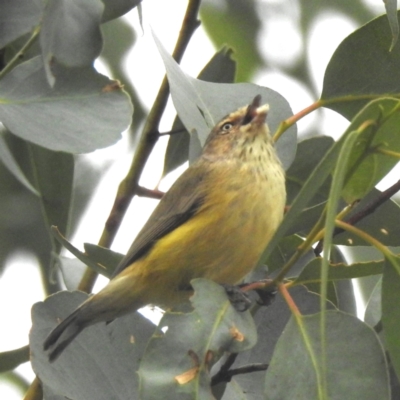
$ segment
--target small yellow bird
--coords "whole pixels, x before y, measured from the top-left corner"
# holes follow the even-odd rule
[[[222,119],[212,130],[205,144],[202,154],[180,177],[162,199],[119,265],[107,286],[98,293],[92,296],[55,327],[44,342],[44,350],[50,350],[49,360],[54,361],[81,331],[88,326],[103,321],[110,321],[129,312],[133,312],[150,303],[167,309],[190,297],[190,281],[195,278],[206,278],[222,284],[237,284],[255,267],[262,253],[282,220],[286,197],[284,172],[276,153],[265,120],[269,109],[268,105],[260,106],[261,96],[257,95],[249,106],[241,108]]]

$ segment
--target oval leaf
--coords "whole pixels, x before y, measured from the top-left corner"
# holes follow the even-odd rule
[[[52,73],[57,77],[55,85],[52,89],[48,84],[41,59],[37,57],[18,66],[0,81],[0,119],[12,133],[24,139],[52,150],[74,153],[83,153],[106,147],[120,139],[122,131],[127,128],[130,123],[132,114],[132,106],[128,96],[124,93],[120,84],[98,73],[92,68],[78,68],[70,69],[54,64]]]

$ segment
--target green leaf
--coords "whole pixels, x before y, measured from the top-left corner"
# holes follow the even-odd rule
[[[88,298],[87,294],[80,292],[60,292],[34,305],[32,311],[32,329],[30,333],[30,346],[32,367],[42,383],[62,398],[76,399],[117,400],[136,399],[138,391],[138,379],[136,371],[147,342],[154,330],[154,325],[139,313],[134,313],[117,319],[109,324],[100,323],[85,329],[53,364],[49,363],[47,354],[43,350],[43,341],[60,319],[64,319],[77,307]]]
[[[361,229],[375,238],[387,246],[395,246],[399,244],[400,226],[398,223],[400,216],[400,206],[394,201],[389,199],[374,210],[371,214],[367,215],[356,224],[357,228]],[[352,218],[356,214],[362,211],[383,194],[382,192],[376,189],[372,189],[357,205],[346,217],[345,221]],[[348,232],[344,232],[334,237],[334,244],[352,246],[364,246],[367,244],[358,236]]]
[[[56,78],[52,73],[53,56],[59,62],[67,66],[74,67],[78,67],[91,66],[95,59],[99,56],[102,46],[102,39],[100,29],[100,21],[103,13],[104,5],[100,0],[49,0],[46,4],[45,10],[42,19],[42,25],[40,33],[40,40],[46,72],[49,83],[53,86]]]
[[[166,152],[164,164],[163,176],[170,172],[185,162],[189,160],[189,150],[190,136],[184,127],[179,117],[177,116],[171,128],[172,132],[180,132],[178,133],[174,133],[170,136]],[[230,49],[224,48],[215,54],[199,74],[198,79],[211,82],[228,83],[234,81],[236,64],[231,58],[232,50]]]
[[[286,184],[288,203],[289,204],[293,201],[309,177],[311,173],[327,152],[334,143],[332,137],[322,136],[307,139],[300,142],[297,149],[296,156],[291,166],[286,172]],[[319,204],[326,201],[329,194],[330,180],[329,177],[318,190],[311,204]]]
[[[256,332],[253,320],[249,312],[237,312],[232,306],[223,288],[216,283],[202,279],[196,279],[191,282],[195,292],[191,299],[194,311],[186,314],[177,312],[166,313],[160,322],[159,329],[150,340],[143,358],[139,372],[141,387],[141,398],[150,398],[175,399],[182,395],[204,399],[213,399],[210,389],[209,369],[219,358],[223,352],[239,352],[250,348],[256,343]],[[165,333],[160,329],[169,327]]]
[[[395,99],[386,98],[372,101],[356,116],[348,128],[346,132],[359,131],[359,135],[350,157],[348,170],[351,175],[347,180],[342,194],[346,201],[350,203],[365,196],[398,162],[398,158],[391,156],[379,153],[379,149],[395,151],[400,152],[400,102]]]
[[[41,59],[37,57],[19,65],[0,81],[0,118],[12,133],[24,139],[53,150],[74,153],[88,152],[111,145],[121,138],[121,133],[130,123],[132,112],[132,107],[129,99],[121,89],[119,83],[112,81],[96,72],[93,68],[77,68],[69,69],[57,64],[53,66],[52,70],[57,79],[54,88],[49,88]]]
[[[400,278],[399,274],[387,260],[386,262],[382,282],[382,319],[385,341],[385,346],[389,352],[391,362],[396,372],[397,377],[400,377],[400,338],[399,334],[400,328],[400,310],[398,306],[400,289]],[[399,262],[400,262],[400,257],[396,257]]]
[[[272,273],[271,276],[273,276],[276,271],[278,271],[285,265],[298,249],[298,248],[305,240],[296,235],[290,235],[282,239],[273,251],[270,256],[268,260],[268,274]],[[314,258],[315,256],[312,250],[311,250],[295,263],[290,271],[289,277],[297,276],[300,271],[302,270],[309,260]],[[258,277],[257,279],[263,279]]]
[[[330,263],[328,271],[328,280],[332,281],[362,277],[381,274],[383,271],[384,262],[383,261],[375,261],[355,263],[348,265],[344,263]],[[321,279],[321,258],[316,258],[309,263],[307,265],[294,282],[296,284],[320,283]]]
[[[335,98],[349,96],[345,99],[330,102],[326,106],[338,112],[350,120],[372,98],[387,94],[400,94],[400,46],[396,46],[393,50],[389,52],[390,42],[392,37],[386,15],[384,15],[371,21],[350,35],[338,46],[327,67],[325,74],[321,99],[329,101]],[[357,96],[363,96],[360,100]]]
[[[248,351],[239,353],[234,364],[232,365],[232,369],[251,364],[262,363],[270,363],[275,347],[291,316],[291,313],[283,297],[278,294],[272,304],[267,307],[260,307],[254,316],[254,321],[257,327],[258,340],[256,345]],[[320,305],[320,296],[314,293],[309,292],[305,286],[297,286],[289,289],[291,296],[301,312],[308,315],[318,313]],[[250,400],[254,400],[263,398],[263,392],[265,373],[259,372],[248,374],[235,376],[235,380],[239,383]],[[333,307],[328,302],[327,307]],[[285,361],[290,363],[290,358]]]
[[[385,0],[384,3],[390,27],[392,34],[392,40],[389,51],[392,51],[397,42],[399,34],[399,23],[397,17],[397,0]]]
[[[189,133],[196,132],[202,145],[203,145],[210,131],[221,118],[233,111],[250,103],[256,95],[262,95],[262,101],[270,105],[267,121],[272,133],[276,130],[280,122],[290,117],[292,112],[288,103],[280,94],[268,88],[250,84],[226,84],[207,82],[190,77],[182,71],[180,67],[164,48],[158,38],[153,34],[154,39],[165,65],[170,86],[172,99],[179,116]],[[296,126],[292,126],[281,137],[276,144],[278,154],[285,168],[289,167],[295,156],[297,144]]]
[[[344,313],[329,310],[326,314],[327,330],[327,382],[329,399],[361,399],[365,400],[390,399],[388,371],[384,352],[377,336],[371,328],[356,318]],[[304,339],[294,318],[291,318],[278,342],[266,376],[265,385],[265,395],[268,400],[283,399],[318,399],[318,389],[315,370],[310,358],[310,354],[304,343]],[[315,355],[319,356],[321,347],[320,338],[320,314],[300,318],[307,333],[309,341]]]

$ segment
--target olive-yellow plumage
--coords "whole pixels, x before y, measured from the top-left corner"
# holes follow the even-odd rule
[[[148,304],[170,307],[188,298],[190,294],[190,280],[201,277],[225,284],[236,284],[255,267],[262,253],[281,221],[286,199],[284,173],[277,156],[265,121],[269,105],[260,106],[260,96],[257,96],[249,106],[241,108],[222,119],[211,132],[199,159],[188,168],[165,195],[117,268],[114,276],[105,288],[88,299],[50,333],[44,344],[45,350],[50,349],[49,358],[52,362],[85,327],[101,321],[109,321],[117,317],[136,310]]]

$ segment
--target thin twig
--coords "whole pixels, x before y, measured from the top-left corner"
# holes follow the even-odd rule
[[[216,385],[223,382],[230,382],[233,376],[243,374],[267,370],[269,365],[262,363],[255,363],[257,364],[252,364],[237,368],[230,370],[224,371],[222,374],[221,369],[211,380],[211,386]]]
[[[395,194],[400,190],[400,180],[393,185],[381,193],[374,199],[362,209],[346,220],[345,222],[350,225],[355,225],[363,219],[374,212],[379,207],[388,200]],[[315,254],[318,255],[322,253],[323,247],[323,241],[321,240],[318,244],[314,250]],[[334,231],[333,236],[337,235],[344,232],[345,230],[337,227]]]
[[[223,379],[219,377],[222,377],[226,376],[230,368],[234,363],[238,355],[238,353],[231,353],[227,358],[224,363],[221,367],[219,371],[214,375],[211,381],[211,385],[215,385],[215,384],[220,382],[224,380]]]
[[[141,186],[138,186],[136,191],[136,195],[141,197],[145,197],[155,199],[161,199],[164,195],[165,193],[159,190],[155,189],[151,189],[145,188]]]
[[[170,136],[176,134],[185,132],[187,130],[184,128],[178,128],[180,129],[176,129],[165,132],[160,132],[159,134],[160,138],[162,136]]]

